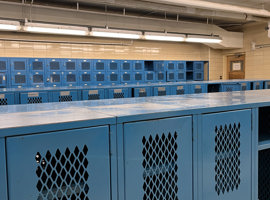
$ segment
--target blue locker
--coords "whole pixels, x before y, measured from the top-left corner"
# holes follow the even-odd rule
[[[194,74],[193,80],[198,81],[203,81],[204,79],[204,72],[198,71],[196,71],[192,74]]]
[[[72,71],[73,72],[77,72],[79,67],[78,66],[77,60],[75,59],[63,59],[63,70],[64,72],[68,72]]]
[[[155,76],[156,82],[166,82],[166,72],[162,71],[158,72],[155,73],[156,77]]]
[[[166,67],[166,70],[169,71],[176,71],[177,69],[177,62],[175,61],[166,61],[165,63]]]
[[[236,111],[202,115],[201,126],[198,135],[199,137],[198,142],[199,146],[198,150],[199,154],[198,170],[199,174],[198,181],[200,190],[199,193],[203,195],[199,198],[202,200],[216,199],[225,200],[251,199],[252,175],[252,144],[251,140],[252,136],[251,127],[251,110],[244,110],[240,111]]]
[[[144,61],[140,60],[135,60],[137,61],[133,61],[133,71],[136,72],[143,72],[144,70]]]
[[[170,88],[167,86],[155,86],[157,87],[153,87],[153,96],[163,96],[170,95]]]
[[[82,100],[94,100],[105,99],[105,94],[104,89],[89,89],[87,90],[82,90]]]
[[[119,72],[112,72],[108,73],[108,84],[111,85],[115,85],[120,84],[120,76]]]
[[[93,85],[93,78],[91,72],[86,72],[88,71],[82,72],[80,70],[79,74],[80,82],[79,80],[79,85],[82,86],[88,86]]]
[[[176,82],[186,81],[186,72],[184,71],[177,71],[176,74]]]
[[[264,88],[264,85],[263,81],[253,81],[253,88],[251,89],[256,90],[260,90]]]
[[[131,60],[123,60],[125,61],[121,61],[121,65],[120,70],[122,72],[131,72],[132,71],[133,61]]]
[[[63,80],[63,64],[61,59],[47,59],[46,61],[47,63],[46,69],[47,67],[46,73],[47,78],[46,80],[46,84],[44,85],[52,87],[62,86]]]
[[[174,71],[167,71],[166,73],[167,77],[165,78],[167,78],[167,82],[175,82],[176,81],[176,77],[177,73]]]
[[[7,164],[9,168],[8,174],[9,192],[9,200],[28,199],[28,200],[45,199],[78,199],[82,200],[93,199],[111,199],[110,191],[110,163],[109,126],[100,126],[94,127],[52,132],[47,132],[39,134],[23,136],[9,137],[6,139],[7,159]],[[20,161],[20,167],[17,166]]]
[[[116,60],[109,60],[108,63],[108,70],[106,71],[111,72],[117,72],[117,74],[120,70],[120,65],[121,65],[120,61]]]
[[[184,61],[176,61],[176,71],[186,72],[186,62]]]
[[[48,92],[46,91],[42,92],[24,92],[20,93],[20,104],[34,104],[45,103],[49,102],[48,99]]]
[[[145,81],[144,72],[142,71],[143,72],[136,71],[138,72],[133,72],[133,80],[135,84],[138,84],[146,82]]]
[[[270,81],[265,81],[264,86],[265,89],[270,89]]]
[[[15,98],[14,93],[10,92],[1,92],[0,90],[0,106],[5,105],[12,105],[16,102],[14,102]]]
[[[89,86],[93,84],[94,80],[94,78],[92,74],[92,62],[93,61],[84,59],[82,60],[78,60],[77,62],[79,70],[78,72],[79,84],[81,86]]]
[[[101,72],[95,72],[93,73],[94,77],[94,83],[99,86],[108,84],[108,80],[106,74],[106,72],[99,71]]]
[[[79,100],[78,96],[78,92],[75,90],[67,91],[69,90],[65,91],[64,90],[62,91],[52,91],[50,95],[50,102],[66,102],[75,101]]]
[[[108,60],[93,60],[94,71],[97,72],[106,72],[106,70],[108,66]]]
[[[193,63],[194,67],[193,68],[195,72],[203,72],[204,70],[204,62],[200,62],[202,61],[198,62],[197,61]]]
[[[145,87],[141,86],[143,87],[133,88],[133,93],[132,97],[145,97],[152,96],[151,91],[151,87]]]
[[[241,91],[251,90],[251,83],[249,82],[240,82],[241,87]]]
[[[29,69],[27,59],[21,58],[12,58],[11,60],[10,58],[11,72],[11,81],[12,87],[20,88],[29,86],[28,85]]]
[[[202,84],[198,83],[199,84],[190,84],[189,87],[189,94],[194,94],[203,93],[207,93],[207,86],[206,84]]]
[[[77,86],[78,84],[78,76],[77,72],[73,71],[68,71],[70,72],[64,72],[63,75],[64,79],[63,77],[63,84],[61,85],[66,86]]]
[[[150,71],[145,71],[144,74],[145,78],[145,82],[147,83],[151,83],[155,82],[155,73]]]
[[[30,73],[30,86],[33,87],[43,87],[45,86],[44,81],[45,83],[45,65],[46,67],[45,59],[36,58],[34,59],[29,59]]]
[[[2,58],[0,58],[0,88],[6,88],[10,87],[10,77],[9,66],[8,68],[9,64],[8,59]]]
[[[129,88],[116,88],[112,89],[108,89],[108,98],[111,99],[125,98],[129,98],[130,96]]]
[[[133,72],[131,71],[124,71],[126,72],[121,72],[121,83],[124,84],[129,84],[133,83],[133,78],[132,80],[133,74]]]
[[[123,161],[125,168],[121,183],[125,183],[124,188],[125,199],[132,200],[144,199],[147,200],[190,200],[193,198],[192,189],[193,187],[192,182],[193,178],[192,174],[192,133],[192,118],[188,116],[189,117],[179,117],[175,118],[154,120],[126,123],[123,128],[123,141],[120,140],[118,143],[123,143]]]
[[[225,92],[240,91],[241,89],[241,85],[238,83],[222,83],[221,86],[221,92]]]
[[[188,89],[187,85],[172,85],[171,88],[171,95],[181,95],[188,94]]]
[[[165,68],[165,66],[164,61],[154,61],[153,64],[155,73],[156,72],[164,71],[162,72],[166,71]]]

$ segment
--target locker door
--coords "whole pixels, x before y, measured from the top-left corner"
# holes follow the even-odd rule
[[[6,74],[5,73],[1,73],[0,71],[0,89],[2,87],[6,88],[7,87],[6,80]]]
[[[7,153],[9,200],[16,200],[20,199],[29,200],[52,200],[57,199],[62,200],[66,199],[73,200],[79,199],[82,200],[99,199],[110,200],[110,173],[109,150],[109,129],[106,125],[101,127],[80,129],[33,135],[13,137],[7,138]]]
[[[132,200],[137,200],[141,199],[148,200],[175,200],[179,199],[188,200],[192,199],[192,117],[181,117],[176,118],[130,123],[124,125],[124,154],[125,176],[125,199]]]
[[[203,200],[238,200],[240,199],[251,200],[251,123],[251,110],[243,110],[241,111],[236,111],[213,114],[207,114],[202,117],[202,133],[200,134],[203,142],[198,142],[202,144],[201,153],[202,151],[202,184]]]

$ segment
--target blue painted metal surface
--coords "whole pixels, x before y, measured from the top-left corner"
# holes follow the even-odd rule
[[[221,91],[224,92],[225,92],[240,91],[241,89],[241,85],[238,83],[225,83],[221,84]]]
[[[154,86],[153,89],[153,96],[163,96],[170,95],[170,88],[168,86],[164,85],[159,85],[161,86]]]
[[[264,85],[264,89],[270,89],[270,81],[265,81]]]
[[[144,72],[145,80],[146,83],[151,83],[155,82],[155,73],[150,71],[146,71],[148,72]]]
[[[207,93],[207,85],[204,83],[196,83],[192,82],[194,83],[189,84],[189,94],[196,94],[203,93]]]
[[[173,61],[167,61],[165,62],[166,70],[169,71],[176,71],[177,69],[177,62]]]
[[[11,60],[10,58],[11,72],[11,86],[15,88],[20,88],[27,87],[28,85],[29,69],[27,59],[21,58],[12,58]]]
[[[100,89],[96,88],[98,89],[92,89],[82,90],[82,100],[96,100],[105,99],[105,91],[104,89]]]
[[[252,85],[253,85],[252,89],[255,90],[259,90],[264,88],[264,81],[252,81]]]
[[[0,138],[0,199],[7,200],[8,200],[8,196],[7,177],[6,160],[6,153],[5,138]]]
[[[166,72],[162,71],[158,71],[160,72],[156,72],[155,74],[156,78],[155,76],[156,82],[166,82]]]
[[[170,86],[171,90],[170,93],[171,91],[171,95],[181,95],[188,94],[188,86],[185,84],[174,84],[176,85],[172,85]]]
[[[132,80],[133,76],[133,72],[129,71],[124,71],[126,72],[121,72],[121,83],[124,84],[129,84],[133,83],[133,78]]]
[[[125,175],[119,178],[124,178],[125,187],[125,191],[120,191],[120,198],[125,193],[125,199],[135,200],[136,199],[192,199],[192,135],[190,133],[192,129],[192,121],[191,117],[184,117],[182,118],[176,118],[156,120],[141,122],[129,123],[124,125],[123,130],[124,140],[118,142],[120,143],[124,143],[123,150],[125,155],[119,155],[123,157],[125,169]]]
[[[48,93],[47,91],[37,91],[35,92],[24,92],[20,93],[20,104],[34,104],[45,103],[49,102]]]
[[[34,59],[29,59],[28,64],[29,62],[30,72],[29,85],[32,87],[44,87],[45,85],[44,83],[46,78],[45,71],[46,63],[45,59],[36,58]]]
[[[92,72],[93,64],[91,60],[84,59],[82,60],[78,60],[77,63],[79,69],[78,72],[78,77],[79,81],[78,85],[83,86],[89,86],[94,84],[94,78],[92,74]]]
[[[133,72],[133,80],[135,84],[145,83],[143,82],[145,82],[145,78],[144,73],[142,70],[141,72],[137,71],[138,72]]]
[[[58,131],[60,132],[15,137],[7,138],[7,163],[9,167],[8,174],[9,200],[26,199],[44,199],[63,198],[71,199],[75,198],[84,199],[110,199],[110,169],[109,146],[109,126],[100,126],[102,127],[85,128],[74,130]],[[18,169],[18,157],[23,161]]]
[[[165,66],[164,61],[153,61],[153,65],[154,69],[155,72],[166,71],[165,68]]]
[[[147,86],[140,86],[133,88],[132,95],[132,97],[145,97],[152,96],[151,87]]]
[[[167,71],[166,73],[167,77],[165,78],[167,78],[167,82],[175,82],[176,81],[177,73],[178,72],[172,71]]]
[[[120,84],[120,79],[121,77],[119,72],[111,72],[109,73],[108,74],[108,84],[111,85],[115,85]]]
[[[176,71],[186,72],[186,62],[184,61],[176,61]]]
[[[68,71],[70,72],[64,72],[63,75],[63,84],[61,85],[66,86],[77,86],[78,80],[78,76],[77,72],[73,71]]]
[[[124,61],[120,61],[120,71],[123,72],[131,72],[132,70],[133,65],[133,61],[131,60],[122,60]]]
[[[122,88],[124,87],[122,87],[118,88],[108,89],[108,97],[109,99],[113,99],[126,98],[131,97],[131,96],[130,92],[131,94],[130,88],[126,87]]]
[[[108,84],[108,79],[106,78],[108,78],[106,74],[108,73],[101,71],[99,72],[95,72],[93,73],[95,85],[99,86]]]
[[[47,76],[45,85],[49,87],[57,87],[62,86],[63,78],[63,64],[61,59],[47,59],[46,62],[46,76]]]
[[[251,177],[252,171],[251,165],[252,161],[251,152],[251,110],[245,110],[241,111],[237,111],[214,114],[204,115],[202,117],[202,129],[199,130],[199,137],[198,141],[199,147],[199,159],[203,162],[199,164],[198,169],[200,169],[198,182],[202,182],[201,189],[202,195],[201,199],[205,200],[208,199],[222,199],[226,200],[237,199],[251,199],[251,193],[252,181]]]
[[[136,61],[133,61],[133,71],[135,72],[139,72],[137,71],[142,72],[145,70],[144,65],[144,61],[140,60],[142,61],[138,60],[134,60]]]
[[[108,60],[93,60],[94,71],[97,72],[106,72],[106,70],[108,67]]]
[[[50,94],[49,101],[52,102],[64,102],[77,101],[79,99],[77,90],[59,90],[61,91],[56,91],[50,92]]]
[[[120,70],[120,65],[121,65],[120,61],[116,60],[109,60],[108,63],[108,70],[107,71],[109,72],[113,72],[118,73]]]
[[[10,77],[10,73],[9,68],[10,70],[8,59],[4,58],[0,58],[0,88],[6,88],[10,87],[10,83],[11,79]]]

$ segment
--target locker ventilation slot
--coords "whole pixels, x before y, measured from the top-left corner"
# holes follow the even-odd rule
[[[88,100],[99,100],[100,99],[100,95],[98,94],[89,94],[88,96]]]
[[[265,149],[267,150],[259,151],[259,198],[257,199],[262,200],[269,200],[270,198],[270,189],[269,191],[270,183],[270,149]]]
[[[111,74],[110,77],[110,81],[115,81],[113,82],[118,81],[118,75],[116,74]]]
[[[162,73],[158,73],[158,81],[160,81],[164,80],[164,74]]]
[[[7,98],[2,98],[4,99],[0,99],[0,105],[8,105],[8,103]]]
[[[58,148],[54,154],[48,150],[45,155],[41,155],[38,151],[35,157],[37,165],[36,174],[38,179],[36,187],[39,193],[37,200],[78,200],[76,199],[85,200],[89,200],[89,187],[87,183],[88,181],[89,175],[87,171],[88,162],[87,155],[88,149],[85,145],[81,150],[76,146],[73,152],[68,148],[66,148],[65,152],[61,152]]]
[[[6,70],[6,62],[4,61],[0,61],[0,70]]]
[[[72,101],[72,96],[59,96],[59,102],[65,102]]]
[[[96,77],[96,81],[101,82],[105,81],[105,75],[103,74],[97,74]]]
[[[216,125],[215,130],[216,135],[215,138],[215,189],[218,195],[228,193],[231,191],[238,190],[240,183],[240,126],[240,122],[238,125],[234,123],[235,124],[225,125],[224,127],[220,126],[219,129]]]
[[[202,93],[202,89],[195,89],[195,93]]]
[[[166,96],[166,91],[158,91],[158,96]]]
[[[145,92],[139,92],[139,97],[146,97],[147,95],[147,93]]]
[[[144,158],[142,164],[144,169],[143,176],[144,181],[143,188],[144,191],[143,200],[178,200],[178,185],[177,187],[178,177],[177,173],[178,169],[177,160],[178,159],[177,150],[178,147],[177,142],[177,135],[176,131],[174,134],[169,133],[167,136],[163,133],[161,137],[159,135],[146,137],[143,137],[142,141],[143,147],[142,153]]]
[[[142,79],[142,74],[135,74],[135,81],[141,81]]]
[[[90,82],[91,80],[90,74],[83,74],[82,77],[82,81],[85,82]]]
[[[124,98],[124,93],[115,93],[113,94],[114,98]]]
[[[176,93],[178,95],[183,95],[184,94],[184,90],[182,88],[181,90],[177,90]]]
[[[43,97],[28,97],[27,102],[27,104],[32,104],[43,103],[42,98]]]

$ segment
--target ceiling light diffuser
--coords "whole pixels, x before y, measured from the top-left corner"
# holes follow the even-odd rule
[[[184,40],[187,42],[202,43],[220,43],[222,42],[222,38],[217,36],[212,36],[196,35],[188,35],[186,39]]]
[[[115,29],[96,28],[95,28],[92,28],[91,35],[97,37],[104,37],[115,38],[132,39],[140,39],[142,36],[142,32],[138,31],[123,30]]]
[[[20,22],[16,21],[2,20],[0,20],[0,30],[3,31],[16,31],[20,30],[21,26],[20,27]]]
[[[177,34],[163,33],[147,32],[145,32],[144,37],[146,40],[150,40],[167,41],[172,41],[179,42],[184,41],[185,37],[185,35],[183,34]]]

